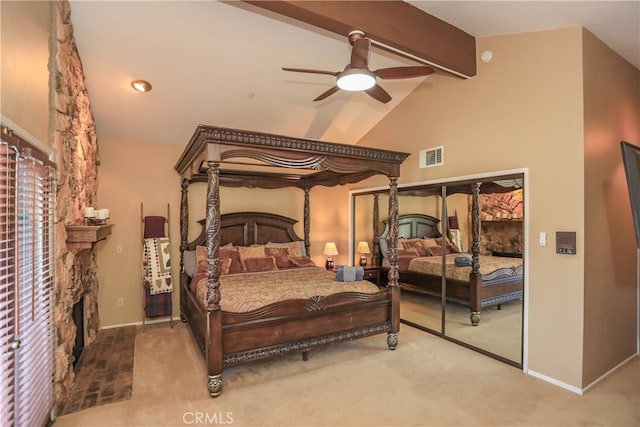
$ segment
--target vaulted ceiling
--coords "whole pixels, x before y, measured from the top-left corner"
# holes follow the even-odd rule
[[[198,123],[349,143],[355,143],[370,129],[428,77],[378,81],[393,98],[388,104],[379,103],[363,93],[339,92],[320,102],[311,101],[336,83],[333,76],[284,72],[281,66],[339,71],[349,62],[350,48],[346,36],[288,17],[251,2],[193,1],[151,1],[127,2],[71,0],[71,10],[76,40],[83,63],[87,86],[100,137],[185,144]],[[434,15],[474,37],[573,26],[584,25],[636,66],[640,67],[640,2],[505,2],[409,1],[399,2],[404,9],[411,4],[412,13]],[[430,51],[436,56],[414,55],[423,59],[411,59],[374,46],[369,63],[372,69],[408,65],[420,65],[422,60],[442,62],[437,51]],[[152,82],[153,91],[143,94],[133,92],[129,83],[138,77]],[[371,34],[392,45],[394,37],[370,30]],[[439,69],[438,74],[453,78],[464,78]],[[417,39],[409,37],[399,41],[404,47]],[[397,22],[387,19],[393,29]]]

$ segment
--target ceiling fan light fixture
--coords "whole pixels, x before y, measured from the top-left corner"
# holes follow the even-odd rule
[[[135,90],[142,93],[148,92],[152,89],[152,85],[147,81],[145,80],[139,79],[137,80],[133,80],[131,83],[131,87]]]
[[[372,88],[376,83],[375,75],[367,70],[359,69],[348,69],[339,74],[337,78],[337,85],[340,89],[348,91],[363,91]]]

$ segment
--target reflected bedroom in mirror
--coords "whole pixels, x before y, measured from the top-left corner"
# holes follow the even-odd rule
[[[524,291],[524,173],[516,173],[477,179],[468,179],[435,184],[408,185],[399,189],[398,256],[399,280],[402,292],[400,315],[403,323],[437,335],[515,366],[522,366]],[[381,280],[385,281],[389,270],[387,238],[388,217],[379,209],[386,206],[386,200],[380,191],[353,193],[353,242],[373,241],[372,258],[381,271]]]

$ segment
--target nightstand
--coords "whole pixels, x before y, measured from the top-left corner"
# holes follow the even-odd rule
[[[364,267],[364,273],[363,280],[366,280],[371,282],[377,285],[379,284],[380,274],[381,270],[380,266],[376,266],[374,265],[372,266],[368,266]]]

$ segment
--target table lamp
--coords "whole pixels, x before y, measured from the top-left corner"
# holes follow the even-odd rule
[[[366,267],[367,263],[367,261],[366,254],[370,254],[370,250],[369,247],[368,242],[364,241],[362,241],[358,243],[356,251],[357,253],[361,254],[359,263],[361,267]]]
[[[336,245],[334,242],[327,242],[324,247],[323,254],[327,256],[326,262],[325,266],[327,270],[329,270],[333,269],[334,265],[334,260],[333,262],[332,256],[338,255],[338,253]]]

